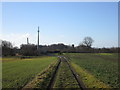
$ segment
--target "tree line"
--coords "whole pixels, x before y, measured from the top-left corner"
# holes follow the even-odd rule
[[[81,43],[77,46],[75,48],[74,44],[70,45],[64,45],[63,43],[48,45],[39,45],[39,47],[37,50],[37,45],[33,44],[24,44],[20,45],[20,48],[14,47],[13,47],[12,43],[8,41],[3,41],[3,39],[1,45],[2,49],[2,56],[13,56],[17,55],[26,56],[35,56],[48,54],[55,53],[60,53],[58,54],[67,53],[118,53],[118,51],[120,48],[116,47],[108,48],[103,47],[105,48],[93,48],[92,45],[94,41],[91,37],[85,37]]]

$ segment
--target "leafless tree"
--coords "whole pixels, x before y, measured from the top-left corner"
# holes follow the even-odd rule
[[[12,43],[8,41],[3,41],[2,39],[0,47],[2,47],[2,56],[14,55],[13,48],[13,47]]]
[[[94,41],[91,37],[85,37],[82,44],[87,47],[91,47]]]

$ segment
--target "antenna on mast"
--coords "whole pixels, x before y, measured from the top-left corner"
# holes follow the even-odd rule
[[[38,39],[37,50],[39,49],[39,25],[38,28]]]

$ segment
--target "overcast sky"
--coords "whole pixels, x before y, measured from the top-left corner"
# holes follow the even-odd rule
[[[62,3],[64,2],[59,3],[51,2],[47,3],[39,2],[19,2],[14,3],[16,2],[7,3],[9,2],[5,2],[3,3],[2,4],[2,34],[0,34],[3,40],[11,41],[14,45],[19,47],[22,44],[26,44],[27,38],[28,36],[29,38],[29,42],[35,44],[37,43],[37,31],[38,25],[40,28],[40,44],[43,45],[48,45],[58,43],[63,43],[69,45],[74,44],[77,46],[85,38],[83,37],[89,36],[93,38],[95,42],[93,44],[94,47],[113,47],[118,46],[118,3],[116,2],[88,2],[77,2],[75,3],[71,2]]]

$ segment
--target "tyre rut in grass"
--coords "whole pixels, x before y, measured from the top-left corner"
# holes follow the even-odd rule
[[[78,81],[73,73],[72,69],[71,69],[70,65],[66,59],[64,58],[66,57],[60,56],[57,62],[56,62],[52,64],[45,70],[41,73],[37,75],[35,79],[34,79],[23,88],[23,89],[26,88],[44,88],[48,89],[53,88],[78,88],[82,89],[79,82]]]
[[[61,56],[61,62],[60,67],[57,73],[56,80],[54,85],[53,88],[80,88],[80,87],[77,81],[76,80],[76,79],[71,71],[70,67],[69,67],[68,63],[63,56],[62,58]]]
[[[48,68],[46,68],[43,72],[39,74],[30,82],[22,89],[24,90],[26,88],[48,88],[51,78],[59,62],[57,62],[59,61],[55,62],[48,66]]]

